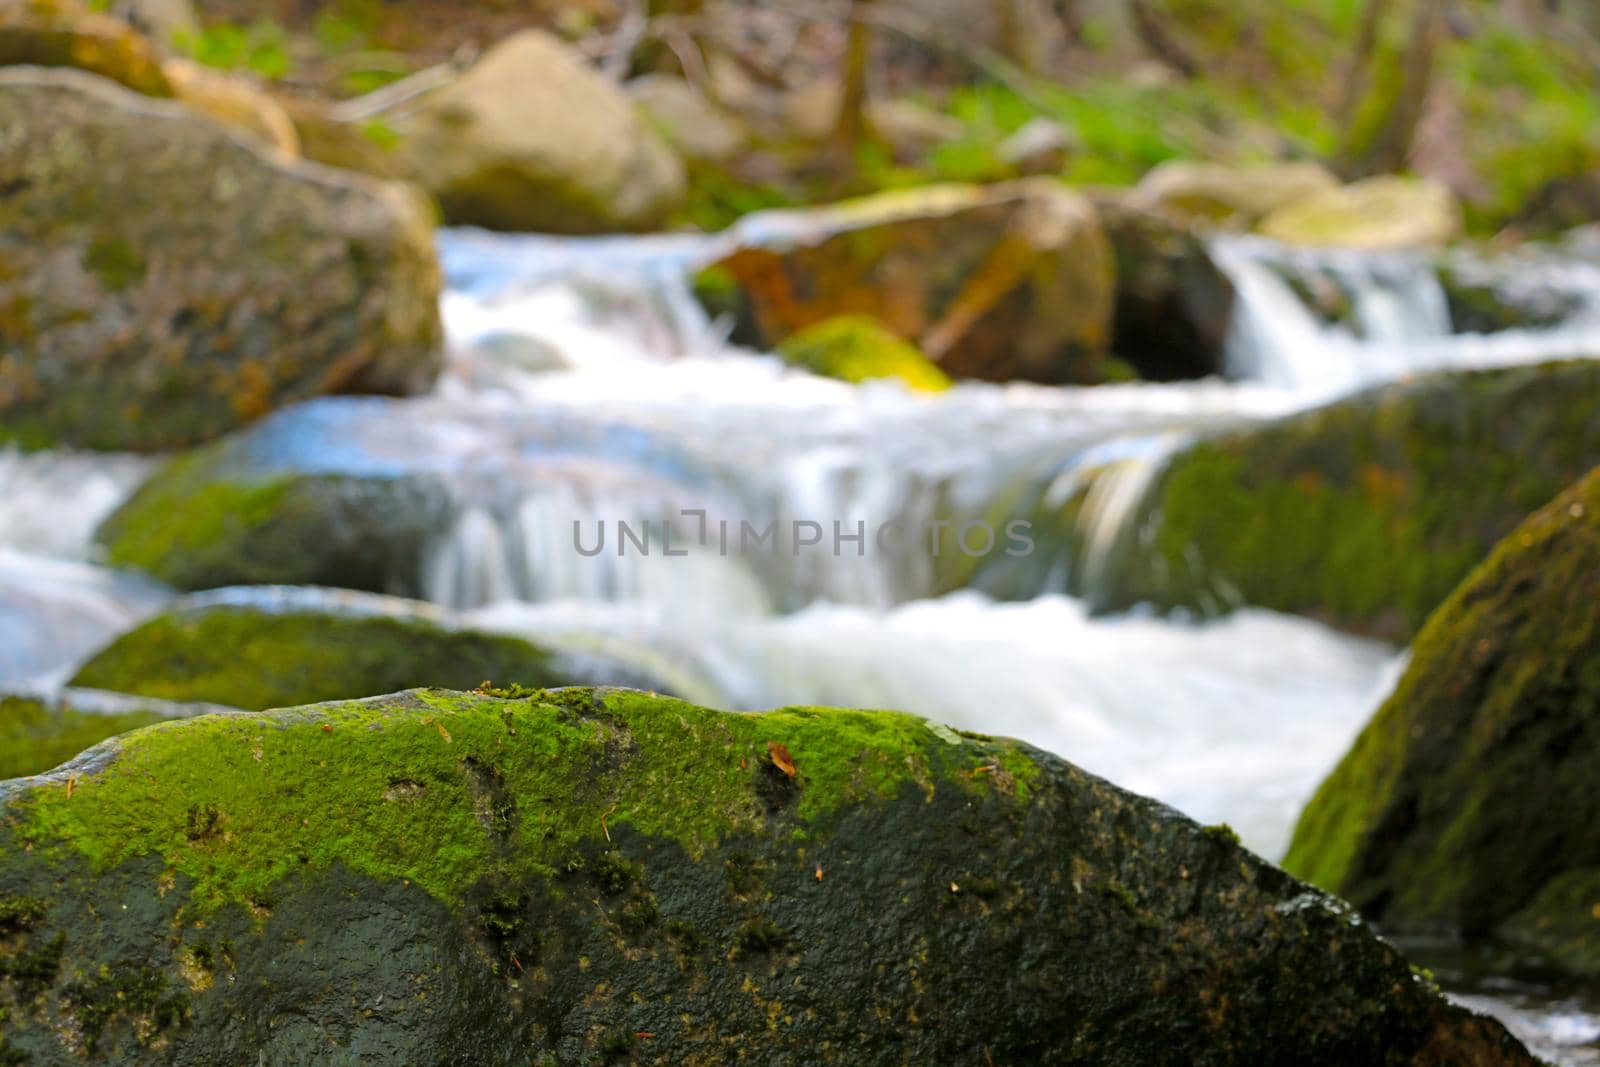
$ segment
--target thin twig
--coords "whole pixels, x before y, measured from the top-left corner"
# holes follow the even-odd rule
[[[383,88],[338,104],[329,109],[330,117],[339,122],[360,122],[392,110],[416,98],[438,90],[454,82],[460,75],[462,68],[453,60],[425,69]]]

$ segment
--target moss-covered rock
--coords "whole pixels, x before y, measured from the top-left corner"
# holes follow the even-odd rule
[[[439,273],[426,212],[406,189],[273,158],[177,104],[149,99],[77,70],[0,69],[0,123],[8,132],[8,149],[0,159],[0,439],[35,446],[154,450],[206,441],[292,400],[340,391],[404,393],[426,388],[440,369]]]
[[[0,780],[43,773],[67,761],[109,737],[192,713],[192,709],[169,705],[162,701],[134,702],[104,698],[90,700],[70,698],[50,699],[18,695],[0,695]]]
[[[1600,461],[1600,363],[1585,360],[1489,371],[1442,373],[1379,388],[1312,412],[1200,442],[1174,457],[1144,502],[1134,524],[1141,535],[1123,539],[1105,587],[1103,607],[1123,607],[1142,602],[1217,612],[1245,603],[1318,617],[1342,628],[1405,642],[1451,591],[1515,525]]]
[[[1451,189],[1440,182],[1384,175],[1343,187],[1311,193],[1278,208],[1259,223],[1258,232],[1286,243],[1377,250],[1443,246],[1462,234],[1462,210]]]
[[[8,0],[0,5],[0,66],[19,65],[74,68],[105,77],[146,96],[169,97],[175,93],[163,69],[161,50],[150,40],[123,20],[94,11],[77,0]]]
[[[53,1060],[77,1054],[124,1063],[310,1062],[334,1056],[380,1063],[917,1063],[1245,1064],[1277,1061],[1289,1049],[1301,1064],[1532,1064],[1498,1024],[1454,1007],[1343,907],[1241,850],[1229,832],[1209,830],[1019,743],[958,734],[902,714],[804,709],[733,715],[630,692],[570,690],[501,697],[420,691],[368,701],[160,725],[98,748],[56,775],[0,787],[0,983],[7,1054]]]
[[[528,30],[499,43],[456,82],[422,98],[412,110],[392,117],[403,172],[436,196],[449,222],[497,229],[579,233],[644,230],[663,224],[686,195],[683,164],[619,89],[590,68],[569,47],[542,31]]]
[[[1436,613],[1416,640],[1411,665],[1393,694],[1306,808],[1285,864],[1303,876],[1343,895],[1396,931],[1445,928],[1471,938],[1496,937],[1542,952],[1552,961],[1584,975],[1600,976],[1600,796],[1594,788],[1600,757],[1600,477],[1597,471],[1521,525]]]
[[[874,379],[895,379],[918,391],[937,392],[950,388],[950,378],[917,349],[870,316],[850,315],[826,320],[790,336],[778,347],[778,354],[787,362],[824,376],[857,383]]]
[[[840,315],[870,315],[915,344],[952,377],[1053,382],[1098,382],[1110,334],[1115,269],[1110,248],[1092,203],[1052,181],[1039,179],[995,186],[936,186],[885,194],[816,209],[764,213],[747,218],[731,236],[736,245],[716,266],[744,290],[766,345],[775,346],[794,333]]]
[[[353,463],[341,466],[332,450],[318,457],[319,465],[304,467],[282,451],[298,436],[315,443],[318,425],[334,434],[358,401],[339,400],[283,411],[249,431],[170,461],[101,525],[96,537],[111,564],[148,573],[181,590],[196,590],[248,584],[316,585],[418,596],[428,542],[448,526],[450,512],[448,491],[440,478],[429,472]]]
[[[223,590],[189,599],[113,641],[80,668],[71,685],[178,702],[204,702],[251,710],[371,696],[424,686],[470,689],[487,681],[535,687],[580,684],[635,685],[666,689],[638,667],[600,656],[576,657],[513,637],[460,628],[439,611],[419,603],[310,589]]]

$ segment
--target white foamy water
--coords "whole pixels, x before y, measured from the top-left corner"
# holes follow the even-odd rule
[[[1511,296],[1536,289],[1568,306],[1563,321],[1549,328],[1517,328],[1486,334],[1457,331],[1436,259],[1419,253],[1376,253],[1287,247],[1259,237],[1224,237],[1212,241],[1212,257],[1234,284],[1240,299],[1228,340],[1227,362],[1230,376],[1292,390],[1308,400],[1328,400],[1366,386],[1433,370],[1483,368],[1577,357],[1600,357],[1600,264],[1567,257],[1542,256],[1503,266],[1463,260],[1458,269],[1505,282]],[[1330,323],[1303,299],[1304,293],[1319,294],[1346,313]]]
[[[0,451],[0,690],[47,690],[63,681],[77,662],[160,607],[170,594],[157,583],[105,570],[88,562],[93,534],[98,525],[144,478],[153,464],[143,458],[62,453],[23,454]]]

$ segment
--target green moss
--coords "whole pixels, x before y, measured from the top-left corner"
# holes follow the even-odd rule
[[[1497,931],[1502,938],[1539,953],[1556,965],[1570,972],[1593,976],[1600,975],[1600,867],[1588,867],[1568,872],[1550,881],[1530,904],[1504,922]]]
[[[99,277],[110,292],[118,293],[144,280],[148,265],[143,256],[125,241],[115,238],[101,238],[90,243],[85,253],[84,267]]]
[[[796,333],[782,342],[778,350],[780,356],[790,363],[821,375],[855,383],[882,378],[898,379],[917,391],[936,392],[950,388],[950,378],[915,347],[899,337],[877,320],[867,316],[847,315],[832,318]]]
[[[1142,601],[1220,612],[1245,603],[1320,617],[1343,628],[1406,641],[1452,590],[1518,522],[1600,461],[1600,364],[1578,361],[1504,370],[1437,375],[1376,390],[1320,410],[1198,444],[1174,459],[1147,501],[1143,523],[1154,527],[1153,539],[1126,547],[1114,564],[1106,606],[1125,606]]]
[[[377,592],[414,593],[426,542],[447,521],[444,489],[430,477],[369,477],[288,472],[255,462],[251,450],[256,438],[246,434],[176,458],[150,478],[137,493],[103,523],[96,536],[111,564],[145,571],[178,588],[193,590],[248,584],[324,585]]]
[[[54,707],[36,700],[13,697],[0,697],[0,780],[38,774],[51,769],[107,738],[164,720],[166,716],[157,711],[137,711],[115,714],[99,714],[75,710],[69,706]],[[5,913],[4,902],[0,900],[0,926],[4,925]]]
[[[409,698],[327,705],[250,717],[212,717],[154,727],[126,737],[121,754],[106,770],[66,788],[42,787],[12,811],[17,835],[31,847],[76,853],[98,870],[151,854],[193,884],[193,898],[202,909],[269,901],[279,880],[339,863],[358,873],[413,882],[439,899],[454,903],[514,854],[517,867],[555,877],[580,862],[584,846],[627,829],[679,843],[696,856],[728,834],[762,828],[774,799],[768,742],[784,743],[799,769],[793,793],[777,798],[805,822],[821,821],[846,804],[894,796],[909,782],[928,792],[945,787],[994,789],[984,776],[972,784],[959,774],[1001,759],[1020,772],[1025,761],[990,744],[947,745],[918,718],[897,714],[799,708],[761,714],[727,714],[630,691],[562,690],[534,699],[510,700],[433,690]],[[514,807],[503,819],[485,818],[474,767],[491,768]],[[614,889],[628,890],[630,868],[614,865]],[[646,909],[629,921],[651,921]]]
[[[279,613],[247,608],[208,608],[159,616],[121,637],[83,666],[71,684],[167,700],[206,702],[252,710],[371,696],[425,685],[466,689],[487,679],[524,680],[537,684],[563,683],[548,652],[520,639],[477,632],[448,630],[422,619],[306,613]]]
[[[1394,928],[1452,926],[1471,938],[1493,933],[1506,924],[1525,940],[1549,925],[1551,949],[1575,959],[1581,940],[1561,941],[1577,922],[1591,945],[1600,920],[1594,917],[1595,869],[1600,866],[1600,801],[1592,787],[1600,745],[1593,723],[1600,718],[1600,475],[1593,475],[1520,526],[1436,612],[1415,642],[1410,669],[1334,773],[1324,782],[1299,822],[1285,865],[1290,871],[1348,898]]]
[[[275,515],[294,482],[283,476],[234,481],[206,479],[214,449],[202,449],[174,461],[143,487],[136,497],[101,530],[100,538],[107,548],[109,561],[115,565],[139,569],[160,576],[171,571],[173,557],[206,556]]]

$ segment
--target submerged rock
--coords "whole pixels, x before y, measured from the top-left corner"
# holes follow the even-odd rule
[[[1288,868],[1352,900],[1389,929],[1498,939],[1542,954],[1547,961],[1588,977],[1600,976],[1600,796],[1594,788],[1600,755],[1600,474],[1596,472],[1522,524],[1434,615],[1415,642],[1411,668],[1303,814],[1287,859]]]
[[[870,316],[852,315],[830,319],[801,331],[785,340],[778,348],[778,354],[787,362],[821,375],[857,383],[875,379],[896,379],[915,390],[933,392],[945,390],[951,385],[949,377],[917,349]]]
[[[1438,181],[1383,176],[1342,187],[1311,193],[1273,211],[1256,227],[1261,234],[1291,244],[1334,246],[1368,250],[1386,250],[1442,246],[1459,237],[1463,228],[1462,209],[1451,189]]]
[[[840,315],[869,314],[917,345],[950,376],[1001,381],[1022,379],[1053,383],[1098,381],[1108,342],[1114,290],[1112,254],[1092,203],[1051,181],[1039,179],[995,186],[937,186],[885,194],[816,209],[764,213],[746,219],[733,234],[739,245],[716,265],[717,272],[733,277],[748,299],[766,345],[775,346],[793,333]]]
[[[1375,389],[1318,410],[1198,443],[1172,459],[1147,496],[1112,564],[1102,608],[1143,603],[1198,608],[1210,614],[1244,603],[1318,617],[1341,628],[1404,642],[1507,532],[1600,460],[1600,362],[1584,360],[1488,371],[1440,373]]]
[[[11,147],[0,159],[0,309],[0,437],[29,446],[67,446],[145,451],[177,447],[214,438],[287,402],[334,391],[413,392],[428,387],[440,368],[439,273],[427,220],[417,200],[399,187],[277,160],[176,104],[146,98],[79,71],[16,68],[0,71],[0,121]]]
[[[338,1055],[379,1063],[779,1063],[1252,1063],[1353,1064],[1532,1064],[1499,1024],[1453,1006],[1345,908],[1244,852],[1224,829],[1209,830],[1020,743],[959,734],[898,713],[795,709],[757,715],[723,713],[630,692],[570,690],[504,698],[431,691],[247,716],[218,716],[147,730],[100,747],[57,775],[0,786],[0,997],[8,1011],[1,1047],[9,1056],[141,1063],[304,1062]]]
[[[41,774],[69,760],[107,738],[159,722],[219,710],[152,700],[137,700],[116,694],[80,693],[48,698],[23,695],[0,695],[0,780]]]
[[[683,200],[686,190],[683,165],[619,89],[590,68],[565,45],[542,31],[525,31],[500,42],[455,83],[422,98],[414,109],[391,118],[403,172],[436,195],[450,223],[499,229],[575,233],[645,230],[662,225]]]
[[[424,686],[468,689],[486,682],[535,687],[581,684],[627,685],[666,689],[639,667],[599,655],[576,656],[518,638],[462,628],[435,607],[408,601],[312,589],[259,588],[221,591],[189,598],[112,642],[80,668],[71,685],[172,701],[205,702],[252,710],[371,696]]]

